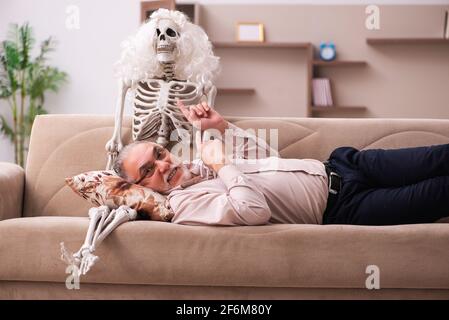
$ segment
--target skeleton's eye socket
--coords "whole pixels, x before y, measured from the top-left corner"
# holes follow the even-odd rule
[[[161,31],[158,29],[156,29],[157,35],[158,37],[160,35]]]
[[[176,35],[176,31],[172,30],[174,29],[168,28],[166,32],[168,36],[173,37],[177,36]]]

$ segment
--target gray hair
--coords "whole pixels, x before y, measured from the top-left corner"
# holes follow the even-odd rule
[[[140,140],[142,141],[135,141],[123,147],[123,148],[119,153],[113,165],[113,169],[117,175],[125,180],[130,183],[132,183],[129,178],[124,169],[123,164],[124,161],[127,157],[132,149],[137,145],[144,143],[154,143],[150,141]]]

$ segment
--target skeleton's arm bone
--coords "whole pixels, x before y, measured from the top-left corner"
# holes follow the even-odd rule
[[[121,134],[123,114],[125,98],[127,92],[130,87],[129,83],[123,79],[119,79],[118,84],[118,96],[116,104],[115,119],[115,123],[114,130],[112,138],[108,141],[106,145],[106,149],[108,152],[108,160],[106,170],[112,169],[113,163],[117,154],[122,148]]]
[[[206,93],[207,101],[208,105],[213,108],[214,108],[215,104],[215,99],[217,94],[217,90],[216,86],[212,85]]]

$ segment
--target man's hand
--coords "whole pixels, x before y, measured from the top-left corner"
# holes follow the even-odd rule
[[[219,130],[222,135],[228,127],[228,123],[223,118],[217,111],[213,109],[205,102],[195,105],[185,106],[181,100],[177,100],[177,104],[180,109],[186,118],[194,127],[198,129],[202,132],[209,129],[215,129]]]
[[[202,143],[199,133],[196,138],[196,142],[201,156],[202,161],[210,168],[216,172],[217,172],[225,165],[230,163],[227,156],[226,157],[224,145],[221,140],[217,139],[207,141]]]

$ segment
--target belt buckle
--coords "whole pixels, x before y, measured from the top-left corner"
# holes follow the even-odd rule
[[[338,190],[333,189],[332,186],[332,177],[335,176],[340,178],[340,176],[336,173],[331,171],[329,177],[328,188],[329,186],[329,193],[330,193],[334,195],[338,194]],[[341,179],[340,181],[340,189],[341,187]]]

